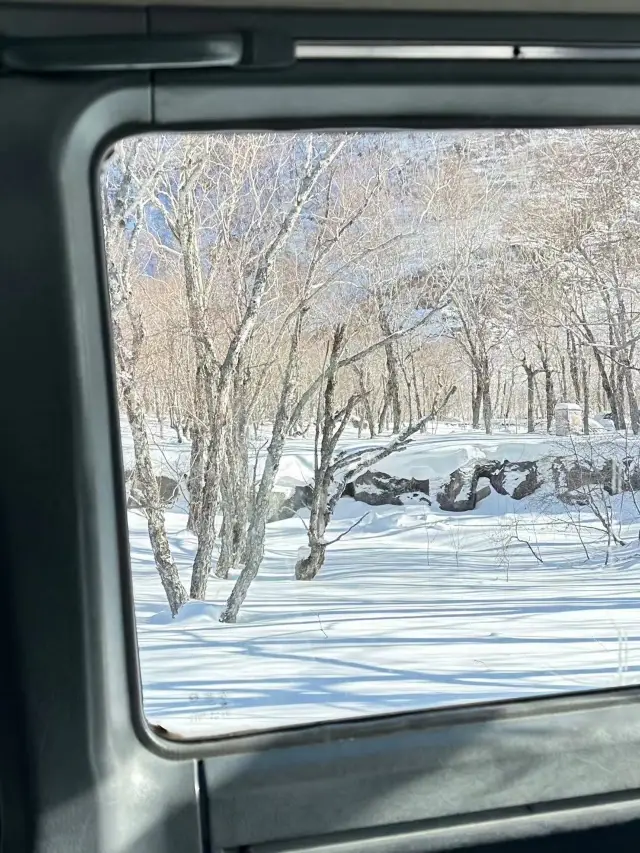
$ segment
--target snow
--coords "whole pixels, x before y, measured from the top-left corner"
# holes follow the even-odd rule
[[[515,490],[527,477],[527,471],[510,470],[505,473],[503,486],[508,494],[513,494]]]
[[[475,463],[486,461],[507,459],[512,462],[535,460],[554,452],[551,447],[557,447],[557,438],[532,434],[513,438],[507,434],[488,437],[477,433],[460,432],[447,435],[420,436],[404,450],[393,454],[375,465],[375,469],[396,477],[426,479],[440,482],[448,478],[453,471],[459,468],[466,468]]]
[[[189,626],[202,625],[220,625],[219,620],[223,607],[214,603],[190,600],[181,609],[174,618],[169,608],[159,611],[148,618],[148,623],[158,625],[173,625]]]
[[[526,434],[514,435],[506,431],[487,436],[483,433],[471,430],[463,424],[446,423],[430,426],[436,433],[416,434],[408,447],[371,466],[375,470],[395,477],[425,479],[442,482],[456,469],[484,461],[505,460],[512,462],[533,461],[574,451],[581,441],[581,436],[561,437],[545,434]],[[313,480],[313,454],[311,438],[288,439],[276,482],[276,490],[289,491],[296,487],[310,484]],[[188,472],[190,453],[189,441],[178,444],[168,436],[169,430],[165,429],[164,438],[160,439],[155,424],[152,455],[157,472],[178,479]],[[346,430],[339,449],[346,451],[366,450],[372,451],[385,445],[392,436],[378,437],[374,440],[356,438],[356,429]],[[123,419],[121,424],[125,470],[133,468],[133,447],[128,426]],[[253,441],[253,452],[258,455],[257,476],[261,476],[269,434],[265,430]],[[624,436],[606,434],[589,437],[592,444],[604,443],[608,451],[612,442],[616,442],[622,454],[626,447]]]
[[[145,708],[149,719],[184,735],[214,735],[452,705],[618,686],[637,682],[640,665],[640,556],[638,512],[629,494],[613,499],[621,538],[630,544],[607,551],[602,531],[587,508],[569,510],[558,502],[518,501],[493,493],[469,513],[447,513],[423,503],[370,507],[346,497],[340,501],[326,536],[333,539],[366,513],[361,523],[328,550],[325,566],[314,581],[294,581],[294,565],[307,548],[305,526],[299,517],[269,524],[264,563],[234,626],[217,621],[235,580],[210,579],[206,602],[190,602],[171,620],[153,561],[144,518],[135,510],[128,511],[138,637]],[[375,468],[397,476],[442,479],[457,467],[483,459],[531,460],[558,453],[556,436],[471,433],[461,424],[456,432],[420,435],[411,447]],[[167,526],[174,557],[187,588],[196,542],[186,528],[184,510],[167,512]],[[287,444],[279,486],[308,483],[313,457],[310,439],[294,439]],[[190,451],[166,438],[155,457],[159,466],[175,467]],[[351,433],[340,448],[373,447],[381,442],[360,440]]]

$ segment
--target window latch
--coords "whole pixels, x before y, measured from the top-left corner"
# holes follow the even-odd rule
[[[283,67],[295,62],[294,40],[281,33],[263,31],[246,33],[174,36],[168,35],[145,35],[25,38],[0,41],[0,67],[5,71],[27,74],[40,74],[141,71],[228,68],[256,68]]]

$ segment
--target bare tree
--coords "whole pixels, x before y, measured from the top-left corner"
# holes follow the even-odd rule
[[[295,574],[298,580],[309,580],[315,577],[323,565],[327,547],[342,538],[356,526],[357,522],[333,540],[327,540],[325,533],[338,501],[342,496],[347,484],[372,465],[406,446],[408,441],[434,413],[432,412],[403,430],[384,447],[369,451],[345,452],[336,456],[336,449],[351,414],[360,396],[358,392],[351,394],[343,407],[338,407],[336,399],[338,373],[340,369],[341,355],[345,345],[346,325],[340,324],[335,327],[323,374],[323,388],[318,401],[318,410],[316,419],[315,468],[308,534],[309,552],[296,563]],[[453,387],[442,403],[443,408],[454,391]]]
[[[151,545],[156,565],[171,611],[175,615],[187,597],[172,556],[165,529],[163,508],[153,467],[144,407],[137,389],[136,376],[145,334],[142,314],[135,305],[132,294],[132,271],[149,186],[137,187],[134,176],[139,168],[140,141],[135,142],[117,151],[119,169],[112,168],[119,179],[112,184],[103,182],[103,220],[108,263],[108,278],[118,382],[133,437],[135,457],[135,479],[143,499]]]
[[[188,455],[189,528],[198,538],[189,594],[202,599],[212,567],[220,577],[238,577],[225,613],[232,622],[263,559],[270,492],[275,486],[288,435],[318,434],[313,532],[316,554],[321,552],[333,500],[350,468],[340,465],[339,439],[354,416],[363,435],[389,427],[405,436],[405,423],[424,429],[435,408],[491,431],[498,416],[516,423],[524,417],[531,432],[540,416],[550,431],[557,395],[581,403],[584,433],[593,428],[592,412],[606,407],[618,429],[640,432],[637,392],[640,333],[637,232],[640,173],[637,131],[578,130],[420,137],[406,135],[398,146],[383,135],[276,135],[158,136],[119,145],[108,169],[104,204],[119,402],[131,425],[139,489],[159,572],[170,582],[173,612],[184,599],[166,535],[149,430],[155,419],[169,441],[168,424]]]
[[[296,194],[275,234],[259,257],[251,273],[246,306],[240,322],[235,330],[225,356],[219,368],[215,404],[210,423],[210,436],[202,496],[202,511],[198,533],[198,546],[194,560],[190,592],[190,598],[201,599],[205,598],[207,581],[210,571],[216,535],[215,520],[218,505],[220,481],[220,465],[226,439],[229,416],[229,397],[238,360],[252,333],[263,298],[268,285],[271,268],[285,245],[303,209],[322,175],[337,156],[346,143],[342,140],[320,153],[316,151],[311,138],[308,143],[306,164],[296,190]]]

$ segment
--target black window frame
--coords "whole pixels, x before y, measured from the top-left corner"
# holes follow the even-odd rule
[[[3,275],[0,290],[0,361],[5,394],[13,410],[0,421],[0,446],[11,448],[0,487],[0,553],[8,616],[0,628],[5,656],[0,707],[9,724],[0,733],[2,830],[8,849],[64,849],[71,826],[83,834],[83,849],[154,851],[213,849],[299,850],[311,846],[340,850],[434,850],[639,819],[640,687],[409,713],[198,741],[170,741],[156,736],[144,719],[139,679],[117,411],[115,400],[98,192],[100,162],[114,141],[127,135],[155,131],[273,128],[554,126],[560,124],[640,124],[640,69],[635,62],[534,62],[305,63],[274,69],[0,76],[0,108],[10,119],[0,135],[0,238]],[[441,40],[487,38],[498,30],[502,39],[640,43],[640,18],[573,19],[532,17],[417,16],[241,13],[160,9],[67,10],[58,34],[129,33],[226,32],[284,28],[294,38],[348,33],[415,39],[416,29]],[[12,36],[51,35],[51,9],[28,20],[15,9],[0,7],[0,25]]]

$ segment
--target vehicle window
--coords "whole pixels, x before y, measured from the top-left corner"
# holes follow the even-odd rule
[[[636,619],[640,578],[640,278],[640,134],[632,129],[472,132],[168,134],[128,139],[117,145],[102,169],[103,217],[144,709],[150,722],[181,736],[217,735],[444,706],[622,686],[637,682],[640,640]]]

